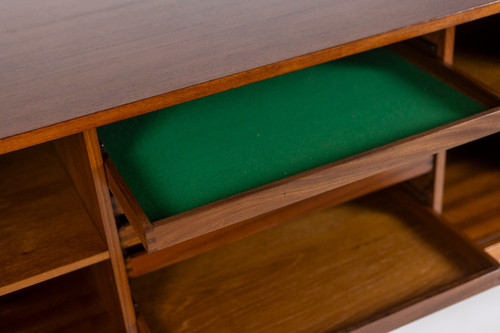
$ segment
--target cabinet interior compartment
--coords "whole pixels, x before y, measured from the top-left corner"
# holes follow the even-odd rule
[[[0,260],[2,267],[0,271],[0,296],[61,275],[108,259],[109,255],[106,245],[95,227],[94,223],[57,154],[52,142],[9,153],[0,156],[0,237]]]
[[[498,131],[500,112],[486,108],[386,49],[372,51],[281,76],[106,126],[97,130],[108,155],[105,161],[110,188],[145,248],[150,253],[203,236],[329,191]]]
[[[496,92],[500,95],[500,46],[498,42],[498,31],[500,31],[500,13],[490,17],[457,26],[456,31],[456,37],[454,63],[455,67],[477,79]]]
[[[439,218],[402,192],[390,189],[375,193],[268,230],[159,270],[131,280],[132,291],[140,309],[153,332],[183,332],[236,330],[240,332],[311,331],[330,331],[360,329],[368,331],[384,331],[413,320],[497,284],[499,279],[497,266],[494,261],[448,228]]]
[[[36,333],[41,332],[100,332],[104,333],[113,332],[123,332],[123,326],[120,314],[116,310],[118,306],[112,294],[113,286],[106,273],[109,273],[108,262],[102,262],[78,270],[0,297],[0,320],[2,332]]]
[[[458,230],[495,258],[500,261],[500,160],[499,155],[495,153],[500,143],[500,135],[497,134],[448,151],[444,197],[443,216]]]

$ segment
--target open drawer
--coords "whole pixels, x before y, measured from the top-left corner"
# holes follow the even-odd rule
[[[358,330],[368,332],[385,332],[500,283],[497,263],[449,229],[446,223],[404,193],[390,189],[369,195],[263,232],[154,272],[130,280],[134,297],[152,332],[321,332]]]
[[[412,162],[419,161],[438,152],[496,132],[500,130],[500,109],[489,110],[387,50],[379,49],[281,76],[103,127],[97,130],[107,153],[106,166],[110,188],[149,253],[230,227],[236,224]]]

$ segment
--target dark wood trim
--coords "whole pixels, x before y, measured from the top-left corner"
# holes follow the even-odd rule
[[[155,238],[152,234],[153,230],[153,225],[149,220],[142,208],[134,197],[132,192],[109,157],[104,157],[104,165],[107,177],[108,185],[116,200],[119,204],[138,236],[141,242],[148,252],[152,252],[156,249],[155,242]]]
[[[144,251],[132,255],[126,258],[126,266],[129,277],[136,277],[187,259],[225,244],[239,240],[256,233],[332,206],[343,203],[358,197],[432,171],[433,163],[433,157],[428,156],[421,160],[413,161],[404,165],[350,184],[272,212],[260,217],[239,223],[217,231],[164,249],[150,254]],[[140,242],[138,238],[136,244]]]
[[[260,215],[334,189],[401,165],[407,161],[424,157],[477,139],[498,132],[500,128],[500,107],[413,136],[345,159],[334,163],[323,166],[225,199],[155,222],[153,232],[158,250],[167,247]]]
[[[447,286],[430,294],[426,294],[406,304],[402,304],[396,309],[392,309],[391,313],[386,313],[379,317],[375,318],[371,318],[371,322],[357,328],[353,328],[352,332],[363,333],[382,332],[386,332],[397,328],[455,303],[493,287],[500,283],[500,272],[498,269],[490,272],[480,272],[464,281],[464,280],[456,282],[453,286]]]
[[[445,180],[446,156],[446,151],[441,151],[436,154],[434,159],[433,182],[433,187],[431,199],[431,205],[435,213],[440,214],[442,213],[443,203],[443,199]]]
[[[485,267],[480,271],[467,277],[397,306],[375,318],[371,318],[363,323],[357,323],[354,332],[385,332],[396,328],[457,302],[500,284],[500,264],[484,252],[469,239],[455,230],[452,225],[442,218],[435,215],[430,208],[421,205],[407,193],[400,188],[396,188],[395,190],[387,193],[406,207],[422,221],[432,228],[438,233],[445,236],[450,244],[457,244],[456,248],[460,250],[462,256],[478,263],[480,262]]]
[[[195,85],[116,107],[33,130],[0,139],[0,154],[59,138],[153,111],[251,83],[336,59],[419,36],[484,17],[500,12],[500,1],[432,20],[346,43],[315,52],[255,68]]]
[[[398,167],[411,160],[416,160],[500,131],[500,107],[448,124],[342,160],[227,198],[159,221],[154,221],[152,230],[144,220],[131,222],[143,236],[150,253],[227,227],[259,216],[357,181],[384,171]],[[126,206],[138,206],[129,190],[122,198],[116,186],[115,190],[119,204],[127,211]],[[112,173],[110,180],[119,178],[119,173]],[[129,215],[128,219],[133,219],[135,215]]]
[[[112,209],[110,196],[107,182],[99,143],[96,130],[92,130],[86,131],[81,134],[84,140],[92,177],[92,184],[94,185],[99,207],[101,221],[105,235],[110,255],[111,265],[117,293],[123,318],[124,325],[127,332],[132,333],[137,333],[137,324],[135,315],[135,311],[132,300],[131,293],[125,269],[124,261],[119,241],[117,228]]]
[[[451,28],[444,29],[441,33],[442,36],[440,42],[436,45],[438,46],[437,51],[437,55],[445,64],[449,65],[453,64],[454,53],[455,31],[455,27],[449,27]]]

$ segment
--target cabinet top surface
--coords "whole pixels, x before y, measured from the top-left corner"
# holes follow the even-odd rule
[[[470,0],[437,1],[433,0],[285,0],[177,0],[89,0],[85,1],[65,0],[0,1],[0,153],[94,127],[244,84],[372,48],[466,21],[500,12],[500,1]]]

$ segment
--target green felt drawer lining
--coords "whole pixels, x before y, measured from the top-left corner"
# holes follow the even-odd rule
[[[102,127],[97,130],[108,153],[151,221],[157,220],[341,159],[479,112],[485,108],[385,49],[378,49],[231,90]]]

